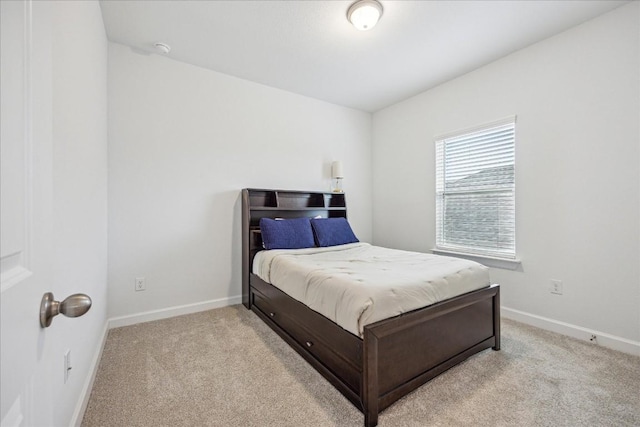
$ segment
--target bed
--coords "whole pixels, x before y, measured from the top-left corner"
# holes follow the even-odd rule
[[[365,322],[355,323],[351,320],[341,325],[339,319],[333,319],[330,310],[323,314],[322,308],[312,308],[260,277],[260,267],[254,267],[254,258],[264,256],[262,235],[259,226],[261,219],[330,218],[347,218],[345,193],[332,193],[253,189],[243,189],[242,194],[242,297],[244,306],[254,312],[363,413],[365,426],[377,426],[378,414],[394,402],[441,373],[476,353],[489,348],[500,350],[499,285],[483,286],[423,307],[404,307],[401,314],[379,320],[375,315]],[[353,245],[358,250],[370,250],[362,245]]]

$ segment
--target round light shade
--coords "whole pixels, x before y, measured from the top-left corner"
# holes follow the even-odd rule
[[[347,13],[348,20],[359,30],[364,31],[368,30],[374,27],[382,15],[382,6],[377,0],[359,0],[350,6]]]

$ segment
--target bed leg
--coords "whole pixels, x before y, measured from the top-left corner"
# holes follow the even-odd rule
[[[362,377],[363,381],[362,388],[362,399],[365,427],[373,427],[377,426],[378,420],[378,339],[372,332],[365,327],[363,337],[363,368]]]
[[[376,427],[378,423],[378,414],[371,414],[367,411],[365,415],[364,423],[365,427]]]
[[[500,320],[500,291],[499,286],[496,294],[493,298],[493,316],[495,345],[491,348],[495,351],[500,350],[501,329]]]

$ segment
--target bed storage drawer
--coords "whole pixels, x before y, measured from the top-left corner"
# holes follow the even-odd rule
[[[282,296],[283,292],[267,283],[252,286],[252,299],[255,306],[288,334],[308,352],[321,362],[329,369],[345,381],[355,393],[359,393],[361,385],[362,347],[361,340],[351,334],[315,312],[310,316],[296,306],[300,302],[290,301]],[[321,318],[313,318],[317,315]]]
[[[279,323],[278,321],[280,317],[280,313],[278,313],[278,318],[276,318],[276,308],[272,307],[268,300],[258,292],[252,292],[252,303],[258,308],[266,315],[270,317],[274,322]]]

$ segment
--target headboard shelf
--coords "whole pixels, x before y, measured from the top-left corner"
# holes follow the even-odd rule
[[[346,209],[345,197],[344,193],[324,192],[311,192],[284,190],[246,189],[248,194],[248,201],[249,209],[256,209],[263,210],[272,209],[277,210],[288,209],[295,210],[300,209],[329,208]]]
[[[305,207],[299,208],[277,207],[251,207],[250,210],[255,211],[319,211],[317,210],[326,211],[324,210],[331,211],[343,211],[346,209],[343,207],[325,207]]]
[[[242,224],[243,252],[242,266],[243,270],[242,279],[242,292],[243,304],[249,308],[251,304],[249,300],[249,275],[255,253],[262,249],[262,241],[259,224],[261,218],[281,218],[286,219],[304,217],[313,218],[317,217],[328,218],[347,217],[345,193],[339,193],[316,191],[293,191],[287,190],[253,189],[242,189]]]

